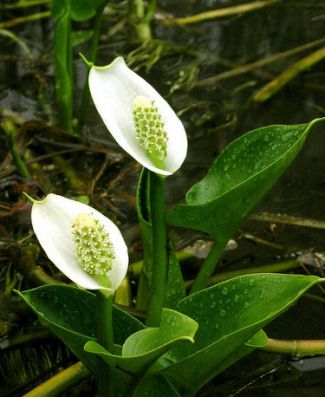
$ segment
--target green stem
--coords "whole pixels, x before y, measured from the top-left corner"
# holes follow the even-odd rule
[[[136,16],[134,26],[137,33],[137,35],[140,41],[146,41],[151,39],[150,19],[152,18],[151,13],[154,12],[155,8],[155,1],[153,1],[153,4],[149,6],[149,15],[145,13],[143,0],[135,0],[135,14]]]
[[[302,265],[295,259],[286,261],[262,266],[258,266],[230,271],[217,274],[211,277],[208,282],[208,285],[213,285],[226,280],[239,276],[247,274],[266,273],[270,273],[285,272],[299,267]],[[189,280],[185,282],[186,288],[189,288],[194,282],[193,280]]]
[[[190,292],[190,294],[197,292],[203,289],[208,283],[213,273],[227,243],[227,240],[221,239],[216,241],[214,245],[202,264],[201,268],[195,281],[194,282]]]
[[[1,126],[6,133],[8,138],[8,144],[12,159],[18,172],[22,177],[26,178],[30,178],[31,176],[28,169],[25,164],[20,154],[15,142],[16,127],[14,123],[8,118],[9,119],[5,119],[1,122]]]
[[[0,342],[0,350],[11,349],[11,348],[34,343],[37,341],[41,341],[51,339],[53,338],[53,334],[49,331],[46,330],[42,331],[19,335],[11,338],[5,339]]]
[[[143,268],[144,262],[144,260],[139,260],[139,261],[131,263],[129,266],[128,270],[132,275],[135,278],[139,277]],[[175,253],[178,261],[186,261],[187,259],[196,258],[192,253],[184,251],[179,251]],[[191,286],[193,283],[194,282],[191,282]]]
[[[279,91],[298,75],[311,67],[325,58],[325,48],[322,48],[305,57],[297,62],[293,64],[287,69],[270,82],[265,85],[256,92],[253,98],[257,102],[264,102],[269,99],[275,94]]]
[[[93,31],[90,48],[89,54],[89,58],[91,62],[95,64],[97,56],[98,45],[100,36],[100,31],[102,16],[105,5],[99,8],[96,13],[94,20]],[[78,127],[79,132],[83,126],[90,98],[90,94],[88,86],[88,79],[86,79],[83,89],[79,115]]]
[[[72,97],[73,84],[72,67],[72,57],[71,34],[71,29],[70,8],[68,7],[62,15],[58,19],[55,27],[54,44],[55,68],[57,99],[59,110],[59,117],[62,127],[67,131],[71,133],[72,131],[72,110],[73,106]]]
[[[135,3],[136,15],[139,20],[142,20],[144,17],[144,4],[143,0],[135,0]]]
[[[20,175],[25,178],[30,178],[31,176],[20,154],[14,141],[13,135],[11,133],[8,138],[9,142],[9,146],[12,157],[17,170]]]
[[[0,22],[0,28],[2,29],[7,28],[11,28],[15,26],[36,20],[42,19],[44,18],[48,18],[52,15],[50,11],[43,11],[45,12],[41,12],[29,15],[16,18],[6,21]]]
[[[147,12],[144,19],[145,19],[146,22],[150,23],[150,22],[154,16],[157,6],[157,0],[151,0],[149,3]]]
[[[183,25],[196,23],[212,19],[221,18],[231,15],[236,15],[266,7],[279,2],[281,0],[270,0],[266,1],[255,1],[233,6],[221,8],[204,12],[194,15],[180,18],[166,19],[165,24],[178,24]]]
[[[53,397],[61,395],[65,391],[74,385],[80,383],[84,379],[90,376],[88,369],[80,362],[77,363],[62,371],[54,376],[24,395],[26,397]]]
[[[325,354],[325,340],[284,340],[268,338],[268,342],[267,345],[258,349],[270,352],[283,354],[306,355]]]
[[[164,198],[165,180],[160,176],[150,171],[150,202],[153,238],[153,267],[152,282],[147,321],[147,326],[154,326],[158,327],[160,324],[160,319],[165,297],[165,292],[167,281],[168,268],[167,247],[167,235],[165,218],[164,213]]]
[[[97,310],[98,315],[97,326],[97,334],[100,344],[110,351],[112,354],[114,351],[114,347],[113,324],[112,312],[113,306],[113,294],[107,295],[99,290],[96,295],[97,299]]]

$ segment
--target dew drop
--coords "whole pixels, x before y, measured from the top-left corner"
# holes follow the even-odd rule
[[[222,318],[226,317],[226,311],[223,309],[221,309],[219,313],[221,317],[224,317]]]
[[[221,291],[222,294],[226,296],[228,293],[228,288],[227,287],[223,287]]]
[[[248,284],[250,285],[248,286],[252,286],[250,287],[254,286],[255,282],[255,280],[251,279],[250,279]]]

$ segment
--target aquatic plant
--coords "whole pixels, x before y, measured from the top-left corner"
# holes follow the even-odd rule
[[[105,124],[120,145],[145,167],[140,174],[137,195],[137,206],[146,259],[142,269],[142,286],[139,282],[138,300],[148,301],[145,325],[129,314],[112,306],[113,296],[126,273],[128,258],[123,238],[113,223],[91,207],[50,193],[43,201],[33,201],[32,222],[35,233],[50,260],[76,284],[95,293],[67,285],[46,285],[19,294],[41,319],[71,350],[96,378],[99,396],[141,396],[145,395],[170,396],[193,396],[216,375],[255,349],[267,346],[269,340],[263,329],[271,321],[293,305],[302,294],[314,285],[325,281],[321,277],[265,273],[239,276],[206,288],[227,243],[239,225],[290,165],[301,149],[312,127],[324,119],[316,119],[309,123],[296,125],[273,125],[250,131],[233,142],[218,156],[205,177],[188,191],[185,203],[177,205],[169,210],[165,220],[164,197],[164,180],[181,166],[186,154],[187,142],[184,129],[180,121],[170,107],[150,85],[128,68],[121,57],[107,67],[91,67],[89,85],[96,106]],[[187,297],[181,273],[172,245],[168,243],[166,218],[169,224],[204,232],[214,239],[214,245],[204,261]],[[316,351],[323,352],[324,344]]]

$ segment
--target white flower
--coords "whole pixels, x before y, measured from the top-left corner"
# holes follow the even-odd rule
[[[89,88],[96,107],[106,126],[119,145],[142,165],[152,171],[164,176],[170,175],[180,168],[186,156],[187,150],[187,137],[182,123],[170,106],[158,93],[154,88],[138,75],[128,68],[123,58],[118,57],[109,65],[102,67],[92,66],[89,75]]]
[[[101,213],[87,205],[55,194],[49,194],[43,201],[33,201],[31,218],[34,231],[42,247],[51,261],[70,279],[79,286],[90,290],[99,289],[114,292],[120,285],[126,274],[128,263],[128,257],[127,248],[120,232],[116,225]]]

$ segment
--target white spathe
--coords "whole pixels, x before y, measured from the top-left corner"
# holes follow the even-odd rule
[[[146,168],[160,175],[167,176],[172,174],[179,169],[185,159],[187,152],[187,138],[185,130],[182,123],[170,106],[151,85],[129,68],[122,57],[118,57],[109,65],[102,67],[92,66],[89,75],[89,87],[93,100],[98,111],[106,126],[118,144],[136,160]],[[136,131],[132,113],[135,99],[140,96],[148,98],[153,101],[158,110],[164,124],[164,128],[168,136],[167,155],[164,161],[164,169],[157,168],[149,158],[145,149],[141,147],[136,137]]]
[[[41,245],[48,257],[60,271],[66,275],[72,281],[83,288],[93,290],[100,289],[113,292],[120,286],[126,274],[128,265],[128,256],[127,247],[119,230],[115,224],[102,214],[93,208],[85,204],[54,194],[49,194],[44,200],[33,202],[31,217],[34,231]],[[97,219],[107,232],[114,248],[115,258],[112,264],[112,269],[106,274],[111,288],[103,285],[92,276],[83,270],[80,265],[76,254],[72,231],[72,225],[77,216],[81,214],[90,214],[93,218]]]

